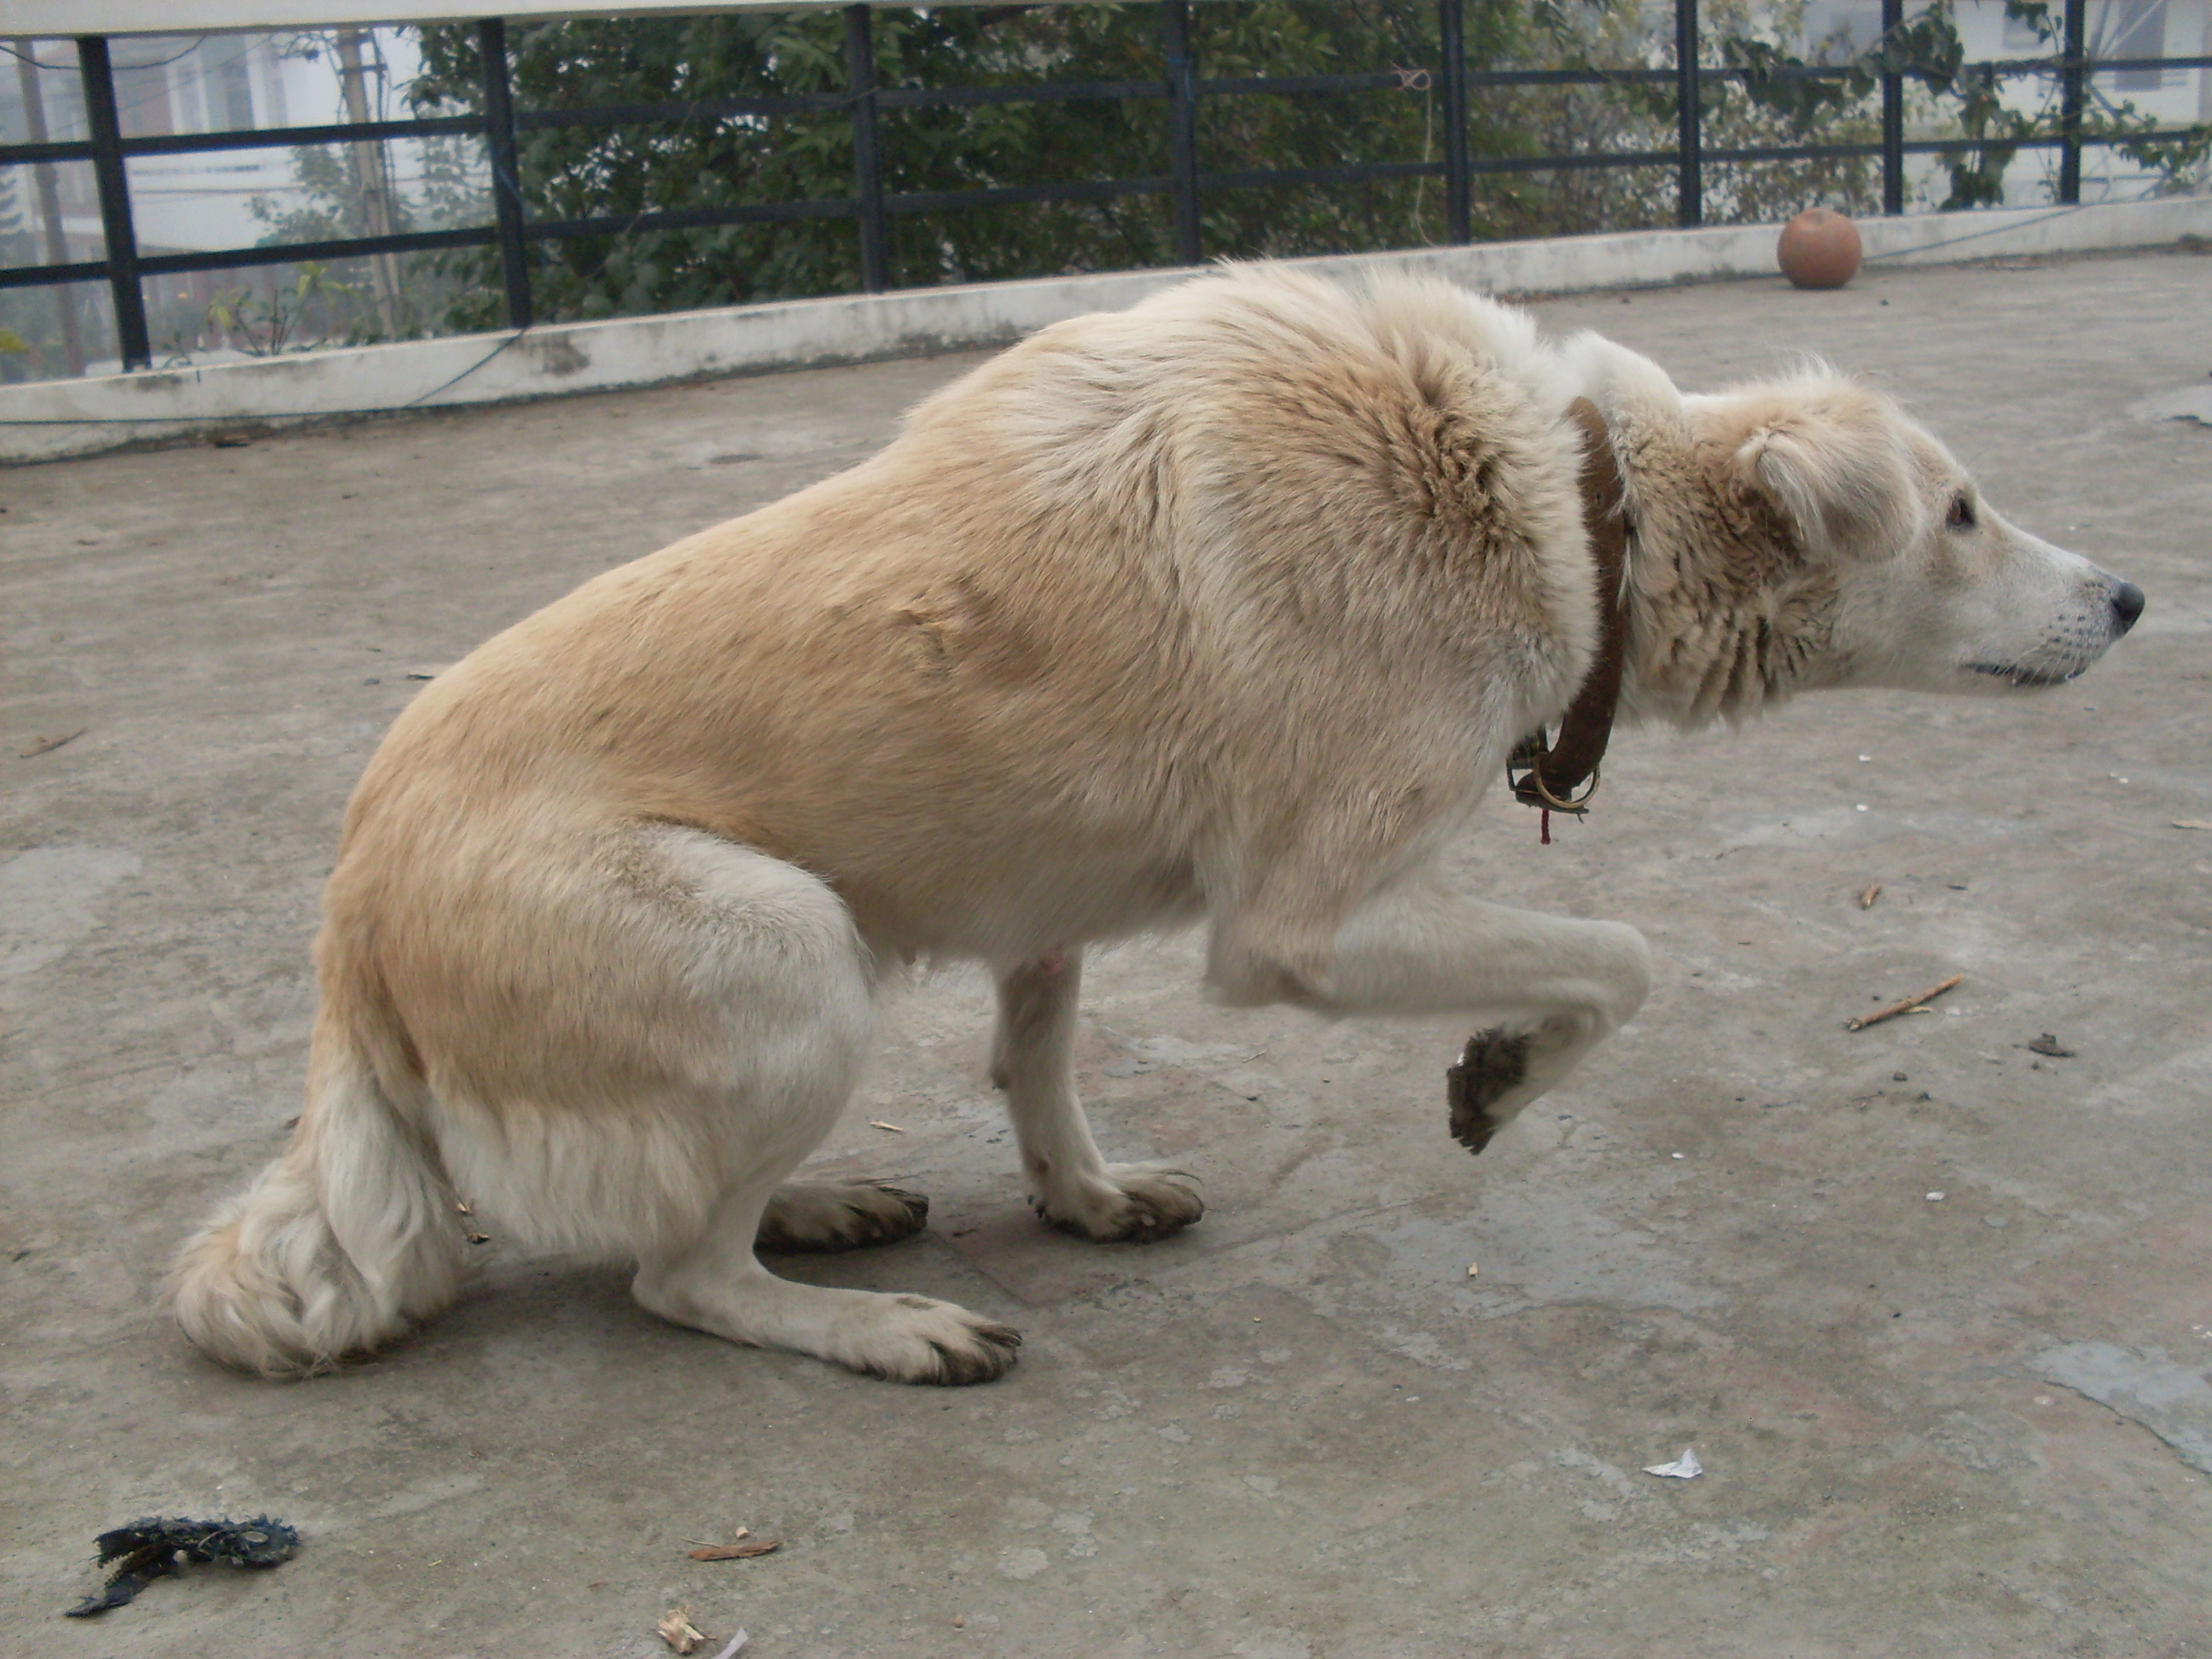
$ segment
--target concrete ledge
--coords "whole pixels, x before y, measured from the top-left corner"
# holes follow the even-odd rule
[[[476,335],[303,353],[259,362],[0,387],[0,464],[56,459],[149,442],[197,439],[227,429],[262,428],[994,346],[1084,311],[1122,308],[1191,273],[1182,269],[1146,270],[820,299],[539,327],[519,335]],[[1376,267],[1432,272],[1485,292],[1535,295],[1773,275],[1775,226],[1612,234],[1300,260],[1301,267],[1340,276]],[[1877,266],[2154,246],[2212,234],[2212,197],[2066,209],[1993,210],[1862,222],[1869,262]]]

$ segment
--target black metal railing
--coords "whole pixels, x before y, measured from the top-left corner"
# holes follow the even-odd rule
[[[1675,0],[1674,66],[1657,69],[1469,70],[1464,46],[1464,0],[1437,0],[1440,68],[1357,74],[1201,79],[1190,46],[1188,0],[1161,0],[1162,79],[982,87],[884,88],[877,84],[869,6],[846,7],[847,88],[839,92],[535,111],[514,109],[505,22],[495,17],[477,24],[483,72],[480,115],[126,137],[122,134],[107,40],[95,35],[76,40],[89,132],[83,141],[0,144],[0,165],[91,161],[106,242],[104,259],[0,269],[0,289],[105,281],[111,290],[120,358],[126,370],[151,367],[142,276],[489,246],[499,249],[508,325],[526,329],[534,319],[528,245],[533,240],[803,219],[852,218],[856,223],[863,289],[878,293],[889,286],[888,217],[964,209],[1151,194],[1171,198],[1176,258],[1187,264],[1202,258],[1200,203],[1207,193],[1261,187],[1440,177],[1450,242],[1470,240],[1470,186],[1475,176],[1567,169],[1673,167],[1680,225],[1701,224],[1705,168],[1717,164],[1880,157],[1884,213],[1903,212],[1906,155],[1963,154],[1991,148],[2059,150],[2058,201],[2079,203],[2083,149],[2098,144],[2190,141],[2195,129],[2092,136],[2084,131],[2088,77],[2101,70],[2212,69],[2212,56],[2091,59],[2086,52],[2086,0],[2065,0],[2060,53],[1965,66],[1985,76],[2056,75],[2061,112],[2056,134],[1910,141],[1904,137],[1905,74],[1880,75],[1881,141],[1710,149],[1703,144],[1703,88],[1748,75],[1745,70],[1701,67],[1698,0]],[[134,228],[126,161],[136,156],[454,136],[479,137],[489,156],[494,223],[477,227],[142,257]],[[517,132],[551,128],[842,111],[853,123],[854,193],[848,197],[552,221],[529,218],[518,178]],[[1154,100],[1168,103],[1170,173],[1161,176],[931,191],[886,191],[878,117],[883,110],[961,107],[994,103]],[[1201,99],[1257,94],[1310,95],[1420,86],[1441,90],[1443,158],[1207,173],[1199,168],[1195,118]],[[1474,159],[1468,151],[1469,92],[1479,88],[1671,85],[1677,114],[1675,149]],[[1845,80],[1848,69],[1800,65],[1771,72],[1784,78]],[[1903,23],[1903,0],[1880,0],[1886,34]]]

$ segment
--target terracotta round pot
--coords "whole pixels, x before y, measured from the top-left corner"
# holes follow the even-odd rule
[[[1838,289],[1846,284],[1861,267],[1863,251],[1859,235],[1850,218],[1825,208],[1814,208],[1797,215],[1783,228],[1778,246],[1778,259],[1781,270],[1792,284],[1802,289]]]

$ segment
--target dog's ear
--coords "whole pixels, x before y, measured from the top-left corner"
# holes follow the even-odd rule
[[[1814,557],[1871,557],[1897,552],[1917,535],[1922,512],[1910,453],[1903,440],[1899,418],[1885,400],[1846,381],[1835,380],[1786,388],[1759,399],[1734,456],[1742,482],[1766,497],[1790,526],[1800,550]]]

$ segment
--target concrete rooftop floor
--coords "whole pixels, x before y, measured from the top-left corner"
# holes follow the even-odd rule
[[[1636,922],[1657,948],[1659,983],[1640,1019],[1476,1161],[1447,1139],[1442,1075],[1463,1032],[1208,1007],[1188,938],[1112,951],[1090,972],[1082,1076],[1108,1155],[1183,1159],[1209,1183],[1205,1223],[1158,1246],[1095,1248],[1043,1231],[1023,1204],[1002,1114],[982,1077],[987,992],[969,972],[921,982],[821,1169],[897,1177],[935,1200],[927,1234],[882,1252],[788,1264],[801,1277],[950,1297],[1026,1331],[1023,1363],[1001,1383],[960,1392],[896,1388],[659,1324],[629,1302],[623,1272],[510,1252],[489,1215],[477,1283],[451,1315],[379,1360],[300,1386],[232,1376],[187,1352],[155,1299],[179,1237],[278,1146],[301,1085],[316,902],[349,788],[411,682],[590,574],[830,472],[885,441],[902,408],[970,360],[896,362],[82,461],[4,474],[0,1172],[0,1651],[45,1655],[641,1656],[677,1603],[720,1644],[743,1625],[761,1659],[842,1656],[1668,1656],[2179,1655],[2212,1648],[2212,429],[2128,412],[2212,371],[2212,260],[2178,254],[1869,274],[1832,295],[1756,282],[1544,303],[1548,325],[1611,332],[1702,388],[1814,351],[1883,378],[1955,445],[2003,511],[2143,585],[2143,623],[2081,683],[2017,702],[1814,697],[1741,734],[1620,738],[1595,817],[1540,848],[1532,815],[1500,799],[1455,858],[1467,883],[1522,903]],[[202,1568],[92,1625],[59,1618],[94,1583],[92,1534],[142,1515],[267,1511],[304,1530],[303,1553],[270,1575]],[[1964,972],[1936,1012],[1847,1035],[1847,1016]],[[684,1551],[743,1525],[783,1545],[767,1559],[701,1565]],[[1708,1472],[1687,1483],[1640,1473],[1689,1445]]]

